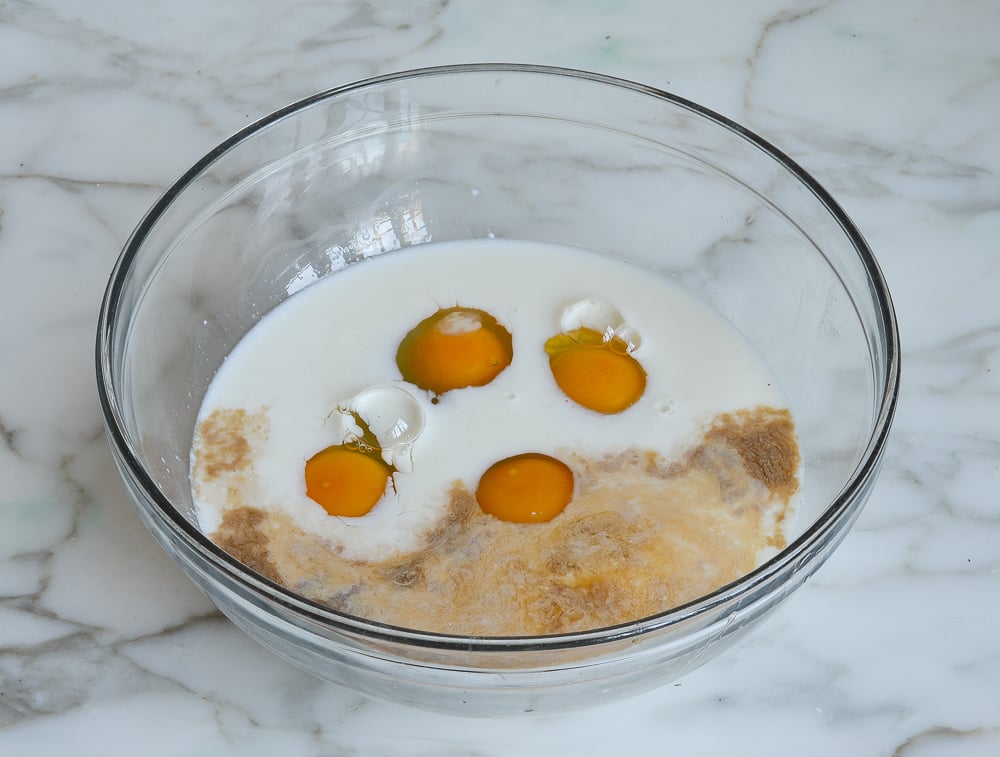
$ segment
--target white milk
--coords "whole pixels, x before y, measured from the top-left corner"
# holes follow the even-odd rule
[[[569,449],[592,455],[635,447],[656,449],[667,456],[696,441],[716,414],[762,405],[787,406],[775,379],[756,352],[727,320],[666,280],[599,255],[577,249],[517,241],[470,241],[434,244],[382,256],[348,268],[292,296],[259,322],[227,357],[205,395],[198,419],[225,408],[267,413],[271,429],[267,441],[253,451],[255,506],[282,511],[348,558],[382,559],[393,553],[414,548],[442,514],[451,482],[462,479],[471,490],[491,463],[522,452],[541,452],[556,456]],[[394,474],[394,485],[368,515],[360,518],[331,517],[305,494],[304,462],[317,452],[344,439],[335,408],[367,387],[396,381],[413,395],[423,409],[425,426],[412,448],[412,472]],[[562,395],[551,374],[543,343],[558,332],[565,308],[589,296],[615,306],[642,341],[634,354],[648,374],[646,392],[637,403],[618,415],[603,415],[578,406]],[[397,346],[410,329],[438,309],[457,305],[486,310],[513,334],[514,362],[487,386],[450,391],[434,405],[429,394],[402,382],[395,360]],[[226,492],[211,484],[194,488],[200,527],[211,535],[221,522]]]

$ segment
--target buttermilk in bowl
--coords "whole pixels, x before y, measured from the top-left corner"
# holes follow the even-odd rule
[[[720,315],[661,277],[587,251],[536,243],[487,240],[423,245],[351,266],[290,297],[250,330],[216,373],[200,408],[191,452],[192,488],[200,527],[216,544],[268,579],[334,609],[365,619],[423,631],[480,636],[544,635],[596,629],[647,617],[696,599],[746,574],[784,546],[796,507],[801,465],[794,424],[776,379],[750,344]]]

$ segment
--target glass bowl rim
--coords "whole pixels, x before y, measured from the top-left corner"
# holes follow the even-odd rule
[[[316,93],[278,109],[229,136],[197,161],[160,195],[131,233],[111,272],[99,314],[96,347],[98,393],[108,437],[118,459],[176,536],[239,586],[295,613],[303,620],[330,629],[377,640],[430,649],[484,652],[502,652],[571,649],[637,637],[689,620],[735,600],[747,597],[785,571],[795,571],[810,551],[830,533],[878,469],[898,400],[900,377],[900,353],[897,321],[888,288],[872,251],[854,223],[830,194],[788,155],[742,125],[704,106],[656,87],[613,76],[573,68],[517,63],[472,63],[410,69],[363,79]],[[868,277],[885,351],[885,379],[877,384],[882,393],[873,429],[860,461],[836,497],[802,534],[755,570],[699,598],[648,617],[586,631],[540,636],[471,636],[421,631],[365,619],[325,607],[255,573],[216,545],[173,506],[146,471],[125,427],[114,382],[111,348],[128,275],[150,232],[179,195],[223,155],[267,128],[321,102],[369,89],[413,79],[477,73],[507,73],[567,78],[630,91],[677,106],[734,134],[773,159],[814,195],[838,223],[857,254]]]

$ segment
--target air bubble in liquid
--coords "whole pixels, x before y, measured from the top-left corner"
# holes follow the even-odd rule
[[[658,412],[664,415],[669,415],[673,414],[675,407],[674,402],[668,400],[664,401],[661,400],[654,403],[654,409]]]

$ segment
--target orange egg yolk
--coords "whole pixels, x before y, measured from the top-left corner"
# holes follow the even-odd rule
[[[563,511],[572,497],[574,486],[574,477],[568,466],[557,459],[538,453],[527,453],[505,459],[493,464],[481,477],[476,492],[477,501],[483,511],[502,520],[521,523],[533,523],[549,521]]]
[[[440,310],[422,321],[405,336],[397,350],[397,364],[404,379],[423,389],[439,394],[458,388],[487,385],[510,364],[513,356],[511,333],[491,315],[481,310],[461,307],[454,307]]]
[[[362,450],[353,445],[344,444],[325,448],[307,461],[305,467],[306,494],[333,516],[359,517],[368,513],[378,502],[385,492],[387,482],[393,470],[378,455],[378,451]]]
[[[625,344],[616,338],[605,342],[603,335],[592,329],[583,328],[549,338],[545,346],[550,359],[550,368],[557,384],[567,397],[587,408],[603,414],[614,414],[622,412],[640,399],[645,390],[647,374],[639,362],[628,352]]]

